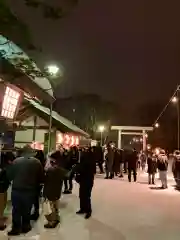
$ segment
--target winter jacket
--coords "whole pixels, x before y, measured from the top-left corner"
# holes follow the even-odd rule
[[[128,156],[128,168],[131,169],[136,169],[137,167],[138,155],[136,151],[132,151]]]
[[[52,166],[48,168],[45,175],[44,188],[43,193],[44,197],[48,199],[50,201],[55,201],[59,199],[61,195],[62,187],[63,183],[63,179],[64,179],[67,172],[65,171],[61,168],[57,166]]]
[[[9,180],[12,181],[12,190],[25,190],[36,191],[40,184],[42,183],[43,179],[43,169],[41,164],[39,160],[33,157],[31,157],[27,155],[24,156],[16,159],[15,159],[11,165],[7,168],[7,175]]]
[[[80,163],[76,165],[76,166],[73,170],[77,175],[77,182],[79,182],[81,184],[89,184],[93,183],[94,179],[94,177],[96,170],[96,163],[92,156],[94,154],[90,151],[86,152],[82,152],[84,153],[81,155]]]
[[[158,156],[157,167],[159,171],[167,171],[168,167],[168,159],[166,155],[165,154],[161,154]]]
[[[114,156],[114,160],[113,169],[115,173],[121,172],[120,171],[120,163],[123,163],[123,159],[122,152],[121,150],[116,150]]]
[[[147,159],[148,169],[148,173],[151,174],[156,173],[157,169],[157,159],[154,157],[148,157]]]
[[[173,167],[173,173],[174,171],[178,172],[176,171],[180,172],[180,154],[174,156]]]
[[[6,169],[0,169],[0,193],[4,193],[8,190],[10,183],[9,179],[8,181],[7,173]]]

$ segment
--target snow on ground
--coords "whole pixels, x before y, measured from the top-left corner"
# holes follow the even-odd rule
[[[166,190],[160,190],[147,184],[147,174],[141,174],[138,175],[138,183],[129,183],[127,180],[127,176],[123,179],[104,180],[102,176],[97,176],[94,187],[92,200],[93,202],[93,217],[89,220],[85,220],[80,216],[76,216],[75,212],[78,208],[79,204],[78,193],[78,185],[76,185],[73,195],[63,196],[61,203],[61,226],[53,230],[45,230],[43,227],[44,218],[42,216],[38,223],[34,225],[32,232],[25,236],[15,237],[10,239],[25,240],[72,240],[152,240],[180,240],[180,214],[179,210],[180,206],[180,192],[175,191],[173,187],[174,183],[171,176],[169,178],[169,188]],[[5,233],[0,233],[0,240],[4,240],[8,239]],[[156,185],[160,185],[159,179]]]

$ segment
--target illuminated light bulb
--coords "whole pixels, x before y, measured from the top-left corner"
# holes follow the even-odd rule
[[[178,100],[179,99],[175,96],[174,96],[171,101],[174,103],[176,103]]]

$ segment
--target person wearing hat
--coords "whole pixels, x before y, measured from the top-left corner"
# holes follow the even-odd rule
[[[46,170],[44,185],[44,189],[43,194],[48,205],[49,205],[50,210],[48,213],[44,213],[47,220],[47,224],[44,225],[45,228],[55,228],[60,221],[58,205],[62,190],[63,182],[63,181],[66,177],[70,177],[68,175],[68,171],[62,167],[61,167],[59,162],[61,156],[58,151],[56,151],[49,156],[50,160],[50,165]]]
[[[12,191],[11,195],[12,205],[12,230],[8,234],[9,236],[18,235],[22,233],[28,233],[31,229],[30,221],[31,219],[31,212],[32,206],[34,202],[35,197],[38,186],[42,183],[43,177],[43,169],[41,164],[39,160],[35,158],[35,152],[30,146],[26,145],[22,150],[21,157],[16,158],[13,163],[8,170],[7,173],[9,180],[12,181]]]

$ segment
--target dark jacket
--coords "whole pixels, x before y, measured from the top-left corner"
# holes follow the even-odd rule
[[[99,163],[103,163],[104,159],[103,158],[103,151],[101,146],[96,146],[98,147],[94,147],[94,157],[96,162]]]
[[[51,166],[47,171],[45,176],[44,189],[43,193],[44,197],[48,199],[50,201],[55,201],[59,199],[61,195],[62,188],[63,182],[64,176],[65,178],[65,173],[60,167],[56,166]]]
[[[157,171],[157,159],[153,157],[148,157],[147,159],[148,169],[148,173],[151,174],[158,172]]]
[[[7,191],[10,184],[10,182],[7,175],[7,169],[10,165],[14,159],[14,155],[10,152],[6,153],[2,152],[1,155],[0,173],[0,193],[3,193]]]
[[[180,156],[175,156],[173,162],[173,170],[172,168],[173,172],[177,171],[175,172],[180,172]]]
[[[70,167],[69,155],[67,151],[62,152],[62,154],[60,151],[56,151],[51,154],[51,158],[56,159],[56,162],[58,166],[64,169],[69,169]]]
[[[136,151],[131,151],[133,152],[129,153],[128,158],[128,168],[131,169],[136,169],[137,167],[138,155]]]
[[[10,183],[10,182],[7,176],[7,172],[5,168],[4,169],[0,169],[0,193],[4,193],[8,190]]]
[[[79,159],[79,152],[77,151],[73,151],[75,152],[71,151],[70,154],[70,165],[71,167],[76,164],[78,163]]]
[[[168,160],[166,155],[164,154],[160,155],[159,155],[157,163],[157,167],[159,171],[167,171],[168,167]]]
[[[44,154],[42,150],[37,150],[36,155],[35,157],[40,161],[44,169],[45,165],[45,158]]]
[[[116,173],[120,172],[120,163],[122,163],[123,162],[122,157],[122,151],[118,150],[116,150],[114,156],[113,172],[114,171]]]
[[[43,169],[41,164],[39,160],[33,157],[27,155],[22,157],[21,157],[14,160],[14,161],[7,170],[9,180],[12,181],[12,189],[15,190],[20,190],[18,191],[25,190],[36,191],[36,190],[42,182],[43,180]]]
[[[93,184],[95,172],[96,172],[96,163],[94,159],[93,158],[93,153],[90,151],[86,152],[83,152],[81,155],[80,163],[76,165],[76,166],[73,171],[75,171],[77,173],[78,177],[78,182],[81,184]]]

